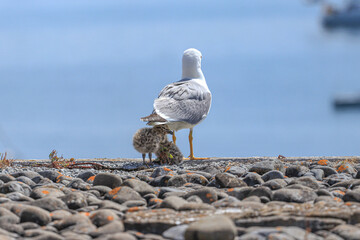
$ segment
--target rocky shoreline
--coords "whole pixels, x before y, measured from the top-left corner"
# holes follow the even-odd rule
[[[331,157],[287,158],[280,156],[276,158],[265,157],[243,158],[215,158],[203,161],[184,161],[178,165],[160,166],[155,164],[149,168],[142,168],[142,161],[138,159],[97,159],[75,160],[76,162],[89,161],[100,163],[113,168],[119,166],[122,170],[73,169],[61,168],[34,167],[34,163],[45,163],[50,161],[32,160],[17,160],[9,167],[2,169],[0,175],[0,239],[133,239],[171,239],[175,240],[218,239],[352,239],[360,239],[360,157]]]

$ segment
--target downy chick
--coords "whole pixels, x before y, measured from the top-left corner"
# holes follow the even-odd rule
[[[160,147],[158,149],[155,153],[159,160],[161,164],[168,164],[172,165],[174,164],[178,164],[183,160],[183,156],[180,150],[174,143],[169,141],[165,141],[160,143]]]
[[[167,141],[168,141],[167,136],[167,134],[172,134],[172,133],[168,128],[166,125],[158,125],[160,126],[155,126],[152,128],[142,128],[140,129],[134,134],[133,139],[133,145],[136,150],[141,153],[142,153],[143,163],[146,164],[145,159],[147,154],[149,155],[149,159],[151,164],[152,153],[155,153],[158,149],[160,145],[160,143]]]

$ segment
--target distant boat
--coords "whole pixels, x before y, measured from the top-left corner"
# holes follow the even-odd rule
[[[357,107],[360,107],[360,93],[356,94],[343,94],[336,97],[335,96],[334,102],[334,106],[337,108]]]
[[[325,13],[322,19],[322,25],[328,28],[339,27],[360,27],[360,3],[359,1],[351,0],[353,1],[349,1],[343,9],[338,9],[330,5],[325,5]]]

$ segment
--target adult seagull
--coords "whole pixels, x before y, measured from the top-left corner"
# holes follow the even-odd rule
[[[166,86],[162,89],[158,97],[154,101],[153,105],[154,109],[151,115],[141,118],[142,121],[148,122],[148,125],[155,125],[166,124],[173,133],[172,137],[175,144],[176,142],[175,131],[186,128],[190,129],[189,135],[190,153],[189,160],[203,159],[205,158],[195,158],[193,151],[193,128],[207,117],[211,104],[211,93],[207,85],[201,69],[201,62],[202,56],[201,52],[193,48],[191,48],[184,51],[182,59],[182,79]]]

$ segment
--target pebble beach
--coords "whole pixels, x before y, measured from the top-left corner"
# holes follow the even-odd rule
[[[81,240],[94,239],[154,240],[169,239],[173,240],[226,239],[248,240],[253,239],[360,239],[360,157],[326,157],[288,158],[280,157],[226,158],[218,158],[206,160],[184,161],[177,165],[162,165],[154,164],[143,168],[141,159],[86,159],[112,167],[122,167],[124,170],[98,170],[90,168],[80,169],[54,168],[34,166],[34,163],[45,163],[50,162],[45,160],[16,160],[8,167],[2,169],[0,175],[0,239],[77,239]],[[75,159],[76,162],[86,161]]]

